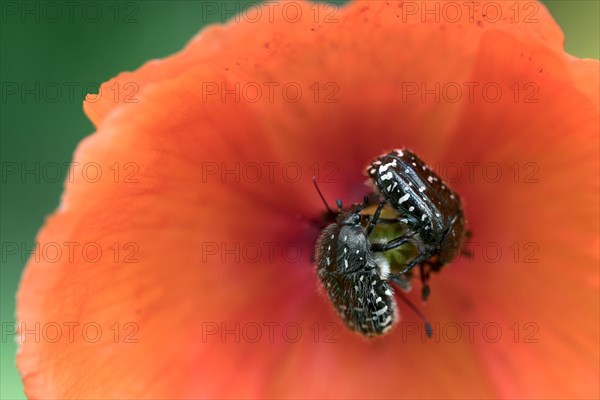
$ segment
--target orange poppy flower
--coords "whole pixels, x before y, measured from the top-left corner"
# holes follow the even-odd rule
[[[235,397],[316,398],[599,397],[598,200],[598,63],[564,54],[562,32],[542,5],[534,2],[424,2],[358,1],[340,9],[304,2],[272,3],[248,10],[227,24],[204,29],[182,52],[112,79],[83,105],[98,130],[79,145],[59,209],[47,220],[38,237],[38,250],[28,263],[18,295],[19,347],[17,362],[30,398],[226,398]],[[324,208],[312,185],[311,176],[317,175],[326,198],[358,203],[366,192],[364,167],[387,149],[409,147],[429,163],[462,196],[472,237],[470,258],[460,258],[432,278],[432,295],[424,309],[434,328],[433,338],[426,340],[415,315],[400,304],[401,322],[386,336],[370,341],[346,329],[320,291],[310,254],[320,230],[306,221],[320,216]],[[409,294],[418,303],[418,290]]]

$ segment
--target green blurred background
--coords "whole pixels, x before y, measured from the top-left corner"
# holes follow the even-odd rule
[[[135,69],[147,60],[164,57],[177,51],[205,24],[226,20],[233,14],[225,12],[207,15],[207,1],[195,0],[179,1],[149,0],[145,1],[85,1],[79,2],[1,1],[1,86],[0,141],[2,169],[0,241],[2,245],[0,276],[1,287],[0,318],[2,325],[0,368],[0,399],[24,398],[21,382],[14,361],[16,346],[13,336],[4,334],[14,321],[15,295],[28,250],[33,248],[35,235],[47,215],[57,206],[67,168],[63,164],[68,163],[78,142],[93,131],[93,127],[83,113],[81,103],[85,92],[94,92],[98,85],[122,71]],[[595,0],[583,1],[544,1],[565,32],[567,51],[575,56],[599,59],[599,36],[600,2]],[[12,165],[20,169],[21,162],[32,168],[39,162],[40,174],[31,173],[24,178],[9,174]],[[240,10],[252,2],[231,1],[220,10]],[[41,166],[58,165],[60,169],[48,169],[42,172]],[[16,255],[12,250],[15,245],[21,248]]]

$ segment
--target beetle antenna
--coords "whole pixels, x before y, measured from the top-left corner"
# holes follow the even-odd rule
[[[313,176],[312,178],[314,185],[326,208],[329,214],[335,214],[330,208],[327,203],[322,193],[319,188],[316,180],[316,176]]]
[[[404,295],[401,290],[397,292],[402,301],[404,301],[415,313],[424,323],[427,336],[430,338],[432,337],[432,329],[431,325],[427,320],[420,310]]]

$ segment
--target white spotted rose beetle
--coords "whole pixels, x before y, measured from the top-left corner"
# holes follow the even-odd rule
[[[411,151],[402,148],[377,157],[367,168],[367,173],[377,191],[402,218],[402,222],[408,226],[413,235],[407,235],[403,240],[414,244],[420,253],[398,274],[405,274],[418,264],[421,268],[421,278],[423,282],[423,290],[422,294],[424,301],[430,293],[427,281],[430,271],[437,271],[461,252],[464,238],[469,234],[465,229],[465,220],[460,197],[441,180],[439,176]],[[424,265],[429,266],[429,271],[424,271]],[[434,261],[429,260],[435,256]]]

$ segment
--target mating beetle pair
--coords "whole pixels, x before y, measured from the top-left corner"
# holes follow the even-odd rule
[[[341,318],[349,328],[369,337],[384,334],[390,330],[399,316],[390,279],[404,287],[407,282],[405,274],[416,265],[420,266],[423,285],[423,300],[430,294],[427,282],[430,271],[436,271],[460,252],[465,234],[464,227],[465,223],[460,198],[424,163],[414,154],[406,150],[396,150],[377,158],[367,167],[367,172],[381,200],[365,229],[361,224],[361,212],[367,205],[367,198],[364,204],[344,211],[338,201],[339,210],[335,222],[325,227],[318,238],[316,248],[317,273],[327,294]],[[377,224],[384,221],[380,216],[382,210],[388,204],[398,215],[398,219],[385,221],[406,225],[407,233],[383,243],[371,241],[369,237]],[[383,253],[397,248],[408,242],[414,243],[419,253],[400,273],[390,274],[390,266]],[[423,319],[422,314],[399,292],[400,297]],[[430,326],[426,323],[427,334],[431,333]],[[337,215],[328,208],[330,216]],[[425,265],[429,266],[429,271],[424,271]]]

